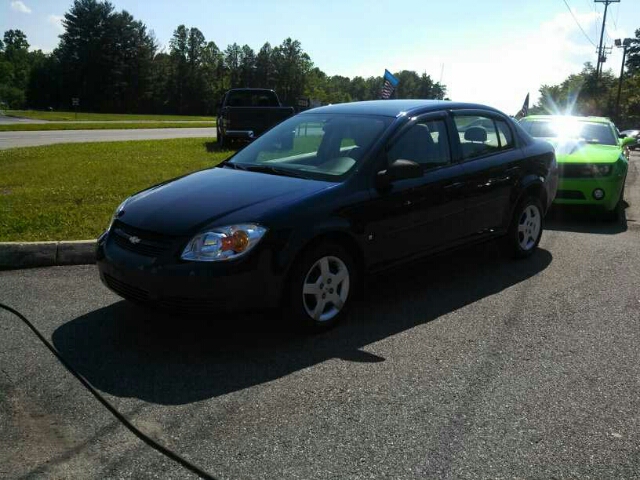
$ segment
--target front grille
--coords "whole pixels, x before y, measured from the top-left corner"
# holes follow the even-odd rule
[[[558,199],[577,200],[584,200],[585,198],[584,194],[580,191],[570,190],[558,190],[556,194],[556,198]]]
[[[104,274],[104,278],[107,285],[115,292],[121,296],[128,299],[144,302],[149,301],[149,293],[145,290],[128,284],[116,279],[108,274]]]
[[[134,286],[113,277],[105,273],[104,278],[105,282],[110,289],[122,297],[129,300],[140,302],[152,307],[156,306],[173,312],[184,312],[196,315],[201,315],[210,314],[221,310],[221,304],[219,300],[203,298],[165,297],[152,297],[147,290]]]
[[[611,166],[607,165],[601,165],[603,166],[588,164],[559,164],[559,176],[563,178],[590,178],[603,177],[609,175],[611,171]],[[605,168],[604,172],[600,172],[599,168]]]
[[[111,231],[113,240],[119,247],[138,254],[151,257],[157,257],[169,252],[173,249],[175,242],[174,238],[134,228],[116,220]]]

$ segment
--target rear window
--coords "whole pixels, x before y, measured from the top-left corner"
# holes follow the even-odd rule
[[[256,107],[260,106],[269,107],[278,107],[279,105],[277,97],[274,92],[265,91],[263,92],[241,91],[237,91],[235,92],[229,92],[227,99],[227,105],[233,107]]]

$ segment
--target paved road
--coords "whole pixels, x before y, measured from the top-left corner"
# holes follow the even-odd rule
[[[83,120],[51,120],[33,119],[21,117],[16,117],[4,115],[0,112],[0,125],[29,123],[34,124],[53,124],[86,123],[94,124],[97,123],[103,124],[116,123],[179,123],[204,123],[210,121],[204,120],[155,120],[151,119],[141,120]]]
[[[307,336],[290,333],[269,316],[231,318],[213,313],[206,319],[154,314],[128,305],[102,287],[92,266],[0,272],[0,299],[25,312],[67,358],[141,429],[223,479],[427,478],[640,478],[640,253],[640,184],[637,173],[640,156],[635,157],[627,188],[630,205],[624,222],[610,224],[560,211],[551,218],[539,252],[530,259],[516,263],[503,258],[493,243],[409,267],[372,280],[345,324],[323,335]],[[113,420],[16,320],[0,311],[0,478],[190,478],[184,471],[148,448]]]
[[[15,124],[25,124],[23,123],[39,124],[48,123],[47,121],[41,120],[31,119],[19,117],[13,117],[4,115],[0,112],[0,125]]]
[[[92,130],[39,131],[9,132],[0,132],[0,149],[31,146],[37,146],[61,143],[102,142],[115,141],[169,139],[173,138],[216,137],[216,127],[211,128],[174,128],[152,129]]]

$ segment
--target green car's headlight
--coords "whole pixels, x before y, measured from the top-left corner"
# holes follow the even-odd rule
[[[599,165],[597,164],[592,166],[592,170],[595,176],[609,176],[611,173],[613,168],[612,165]]]
[[[262,238],[268,229],[256,224],[239,224],[219,228],[215,228],[197,235],[188,243],[181,256],[182,260],[212,262],[230,260],[237,258],[244,255],[253,249]]]

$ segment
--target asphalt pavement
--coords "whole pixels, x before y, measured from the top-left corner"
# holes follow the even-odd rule
[[[20,117],[14,117],[5,115],[0,112],[0,125],[23,124],[27,123],[28,124],[41,124],[48,123],[47,121],[43,120],[32,119]]]
[[[640,156],[635,155],[628,180],[626,218],[614,224],[560,209],[551,215],[539,250],[531,259],[515,262],[503,257],[496,242],[418,263],[370,280],[344,325],[321,335],[295,334],[273,315],[193,317],[155,313],[129,305],[100,285],[95,266],[64,267],[0,272],[0,300],[24,312],[73,365],[144,431],[221,479],[510,478],[640,478],[640,252],[640,182],[637,175]],[[116,422],[52,357],[19,321],[0,310],[0,478],[192,478],[184,470],[150,449]]]
[[[0,149],[5,149],[18,147],[39,146],[60,143],[102,142],[136,140],[151,140],[181,138],[216,137],[216,127],[210,128],[171,128],[149,129],[126,129],[92,130],[68,130],[0,132]]]

